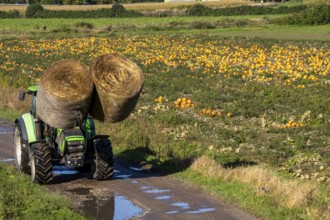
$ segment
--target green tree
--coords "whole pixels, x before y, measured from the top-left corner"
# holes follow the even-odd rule
[[[43,7],[39,4],[31,4],[33,5],[29,5],[26,10],[26,16],[27,18],[31,18],[35,17],[35,16],[38,12],[43,10]]]

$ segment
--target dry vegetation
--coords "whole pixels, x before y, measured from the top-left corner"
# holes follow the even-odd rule
[[[30,96],[26,96],[27,101],[23,102],[19,101],[18,99],[19,89],[9,88],[0,84],[0,92],[1,96],[0,103],[0,108],[9,109],[14,109],[27,112],[29,110],[31,103],[32,100]]]
[[[272,171],[261,165],[234,168],[230,169],[222,167],[217,163],[206,156],[202,156],[194,161],[195,162],[191,165],[191,169],[205,176],[214,177],[229,181],[236,181],[243,182],[254,189],[257,193],[262,195],[265,194],[271,196],[278,206],[285,206],[291,208],[300,208],[304,207],[307,211],[309,219],[324,219],[328,216],[330,216],[330,210],[326,206],[324,210],[317,209],[310,207],[310,203],[316,199],[319,195],[317,190],[319,183],[303,182],[295,180],[289,180],[283,181],[283,178],[281,178]]]

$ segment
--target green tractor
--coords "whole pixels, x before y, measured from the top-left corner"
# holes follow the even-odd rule
[[[113,155],[111,142],[108,135],[95,135],[95,128],[93,119],[88,116],[84,123],[72,129],[67,129],[55,128],[50,126],[37,117],[36,110],[36,99],[38,86],[30,86],[27,92],[21,91],[19,95],[19,100],[23,101],[26,94],[32,95],[32,107],[29,113],[24,114],[15,120],[14,147],[16,163],[16,169],[24,173],[31,175],[32,181],[42,184],[49,183],[53,177],[53,165],[61,165],[83,171],[90,170],[93,178],[97,180],[108,180],[112,178],[113,174]]]

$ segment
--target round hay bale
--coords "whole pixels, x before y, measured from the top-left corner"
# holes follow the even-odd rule
[[[94,87],[90,71],[85,65],[77,61],[67,60],[63,60],[53,64],[46,70],[41,78],[37,95],[36,108],[37,116],[46,123],[53,127],[66,129],[68,128],[72,128],[80,124],[86,119],[89,109]]]
[[[143,73],[139,66],[131,60],[121,55],[115,54],[106,54],[96,58],[91,65],[91,71],[96,90],[94,93],[90,114],[98,120],[113,123],[121,121],[127,118],[133,110],[137,102],[143,86]]]

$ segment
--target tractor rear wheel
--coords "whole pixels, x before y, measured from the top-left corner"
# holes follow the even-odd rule
[[[50,149],[47,143],[46,143],[40,142],[42,143],[38,143],[32,144],[32,145],[30,153],[31,169],[31,175],[32,181],[37,183],[44,184],[49,183],[52,179],[53,175],[52,174],[52,158]]]
[[[113,175],[113,155],[111,142],[107,139],[96,139],[98,140],[94,140],[95,152],[91,167],[92,169],[92,175],[94,179],[99,180],[107,180],[112,179]]]
[[[17,170],[26,174],[30,174],[30,170],[29,161],[30,163],[29,154],[29,150],[28,141],[23,139],[22,136],[21,130],[18,124],[15,126],[14,137],[14,141],[15,161],[15,165]]]

